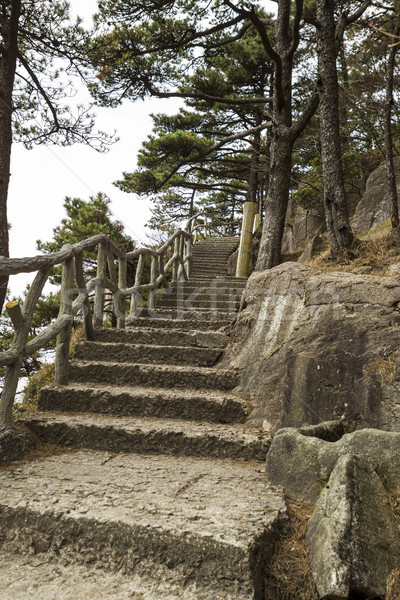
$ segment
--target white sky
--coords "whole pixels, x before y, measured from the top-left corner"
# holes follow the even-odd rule
[[[117,108],[95,108],[98,129],[110,132],[116,130],[120,139],[105,155],[83,145],[76,145],[66,148],[55,146],[41,146],[28,151],[20,144],[13,144],[8,209],[8,219],[11,224],[10,239],[10,257],[31,256],[37,254],[36,240],[49,241],[52,237],[52,231],[65,215],[63,203],[66,196],[80,197],[85,200],[99,192],[104,192],[112,199],[111,210],[114,216],[123,222],[128,233],[140,243],[146,241],[145,224],[150,217],[150,206],[149,202],[118,190],[111,182],[121,178],[122,172],[135,170],[138,149],[151,131],[152,125],[150,113],[166,112],[174,115],[179,105],[177,100],[153,100],[135,103],[128,102]],[[97,0],[70,0],[72,11],[88,21],[97,8]],[[21,293],[30,277],[20,275],[11,277],[10,286],[13,293]],[[275,10],[275,3],[266,0],[266,10]]]

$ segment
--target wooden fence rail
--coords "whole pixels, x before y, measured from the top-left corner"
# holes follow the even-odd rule
[[[46,346],[56,337],[55,383],[62,385],[67,385],[71,330],[74,317],[81,312],[83,316],[86,338],[93,341],[95,327],[101,327],[104,319],[106,290],[111,291],[113,299],[113,312],[118,328],[125,328],[127,297],[131,297],[130,318],[138,313],[140,296],[145,292],[149,292],[148,307],[154,311],[157,290],[168,287],[168,277],[171,272],[173,282],[179,279],[189,279],[192,256],[192,234],[188,231],[178,230],[157,250],[142,248],[126,253],[118,247],[104,234],[100,234],[73,245],[66,245],[57,253],[17,259],[0,257],[0,275],[37,272],[22,307],[16,302],[7,303],[6,307],[14,328],[14,335],[10,350],[0,353],[0,365],[7,367],[0,402],[0,431],[13,427],[12,410],[23,358]],[[57,319],[32,340],[27,341],[35,308],[52,269],[55,265],[62,265],[60,308]],[[86,281],[83,266],[83,253],[97,249],[96,277]],[[133,287],[128,287],[128,267],[133,261],[137,261]],[[145,281],[146,260],[150,261],[149,279]],[[94,292],[95,296],[93,310],[88,297]]]

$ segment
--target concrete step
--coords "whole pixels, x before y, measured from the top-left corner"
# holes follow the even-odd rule
[[[80,362],[73,360],[70,365],[69,371],[71,383],[93,383],[120,386],[138,386],[175,389],[231,390],[240,382],[239,372],[233,370],[213,368],[164,365],[153,365],[104,362]]]
[[[153,417],[157,418],[215,422],[220,423],[244,423],[249,413],[249,403],[244,398],[230,393],[203,391],[179,390],[175,391],[155,388],[94,386],[90,387],[86,384],[72,384],[68,386],[59,386],[52,384],[43,388],[40,393],[38,407],[39,411],[68,412],[79,413],[83,412],[135,417]]]
[[[97,329],[95,335],[96,341],[112,343],[141,344],[170,345],[206,348],[224,348],[227,344],[229,339],[225,334],[211,331],[183,331],[180,329],[166,329],[154,327],[143,328],[137,327],[123,329],[107,328]]]
[[[159,454],[177,456],[191,456],[195,457],[240,460],[259,460],[264,461],[271,442],[271,437],[263,431],[240,425],[196,422],[185,420],[169,420],[141,417],[124,417],[100,414],[78,414],[51,412],[37,412],[23,422],[44,442],[60,446],[119,452]]]
[[[154,318],[147,316],[128,318],[126,323],[129,329],[135,330],[138,328],[151,328],[169,330],[181,330],[186,332],[201,331],[205,332],[212,331],[218,332],[217,331],[226,327],[229,325],[230,321],[227,317],[219,320],[196,320],[190,317],[186,318],[181,314],[179,319],[163,318],[162,317]]]
[[[163,600],[263,600],[263,573],[286,515],[284,500],[267,481],[262,463],[246,463],[126,454],[120,455],[95,451],[68,451],[18,464],[12,469],[0,471],[0,538],[3,556],[12,553],[13,561],[2,561],[0,580],[4,598],[44,600],[81,600],[88,598]]]
[[[82,361],[88,360],[93,361],[152,364],[189,365],[193,366],[208,367],[215,365],[222,355],[222,349],[181,346],[150,345],[140,344],[112,343],[85,341],[77,344],[74,351],[74,359]]]

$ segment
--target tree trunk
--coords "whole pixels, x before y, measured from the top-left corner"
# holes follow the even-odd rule
[[[318,88],[320,99],[320,133],[322,166],[324,181],[324,203],[326,224],[332,255],[336,257],[341,249],[350,247],[354,239],[351,229],[347,209],[342,167],[342,160],[340,132],[338,82],[336,60],[338,48],[335,34],[336,30],[334,15],[334,0],[320,0],[316,5],[318,26],[317,30],[318,42]]]
[[[9,244],[7,210],[7,202],[10,172],[10,163],[12,140],[12,97],[16,67],[17,53],[18,25],[21,12],[21,0],[12,0],[10,10],[2,9],[5,11],[3,23],[3,35],[0,65],[0,256],[9,256]],[[7,290],[8,276],[0,276],[0,313],[3,306]]]
[[[392,125],[391,120],[394,101],[393,96],[393,78],[397,45],[393,45],[389,50],[386,68],[386,96],[384,120],[386,165],[389,191],[391,220],[393,240],[396,246],[400,246],[400,228],[398,204],[398,199],[396,181],[396,176],[394,168],[394,163],[392,133]],[[399,28],[395,26],[394,35],[398,35]]]
[[[281,247],[289,196],[290,183],[292,163],[292,140],[290,134],[284,130],[280,133],[277,131],[273,133],[271,148],[270,174],[267,197],[265,207],[265,215],[257,263],[255,270],[260,271],[271,268],[277,265],[281,262]]]

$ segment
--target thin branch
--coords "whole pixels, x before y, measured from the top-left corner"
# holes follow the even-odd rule
[[[296,0],[296,10],[293,27],[293,40],[290,48],[288,54],[288,59],[292,59],[296,50],[297,50],[300,40],[300,24],[303,11],[303,0]]]
[[[32,79],[36,86],[49,108],[52,114],[56,130],[57,131],[61,129],[61,126],[58,120],[58,116],[55,108],[48,95],[42,86],[38,78],[34,72],[30,67],[28,63],[21,53],[18,51],[17,55],[19,60]]]

